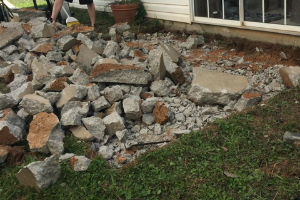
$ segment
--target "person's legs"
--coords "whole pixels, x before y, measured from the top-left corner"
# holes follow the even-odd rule
[[[54,23],[62,7],[64,0],[55,0],[54,3],[52,11],[51,19],[52,19]]]
[[[92,4],[87,4],[88,11],[91,23],[91,26],[94,26],[95,24],[95,7],[94,3],[90,3]]]

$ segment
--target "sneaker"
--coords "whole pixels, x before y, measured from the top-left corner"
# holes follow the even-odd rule
[[[94,25],[93,28],[94,26],[94,31],[97,32],[101,31],[100,30],[99,28],[95,23]]]

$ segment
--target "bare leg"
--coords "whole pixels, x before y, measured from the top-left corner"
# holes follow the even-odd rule
[[[56,19],[58,15],[58,14],[60,11],[62,7],[64,0],[55,0],[54,3],[51,17],[54,23]]]
[[[91,26],[94,26],[95,24],[95,7],[94,3],[90,3],[92,4],[87,4],[88,10],[89,15],[91,23]]]

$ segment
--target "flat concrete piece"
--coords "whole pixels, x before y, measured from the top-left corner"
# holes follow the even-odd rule
[[[178,62],[181,55],[174,47],[170,45],[164,44],[165,45],[161,45],[161,46],[164,50],[169,56],[173,62],[177,63]]]
[[[192,85],[192,86],[197,85],[199,85],[210,90],[210,91],[214,93],[216,92],[237,93],[243,90],[248,84],[247,78],[243,76],[241,76],[233,75],[221,72],[200,68],[199,67],[193,69],[194,73],[194,79]]]
[[[23,35],[23,31],[19,30],[15,28],[7,28],[3,30],[0,34],[0,49],[1,49],[11,44],[15,41],[19,39]]]

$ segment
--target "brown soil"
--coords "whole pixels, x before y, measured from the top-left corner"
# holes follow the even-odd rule
[[[11,69],[7,72],[7,73],[1,76],[3,79],[4,77],[4,79],[8,85],[10,83],[14,80],[14,74]]]
[[[67,34],[67,31],[64,30],[56,34],[51,37],[53,39],[63,36]]]
[[[56,126],[59,121],[56,115],[52,113],[49,114],[45,112],[43,112],[34,116],[33,120],[30,124],[29,133],[27,137],[27,140],[31,149],[36,148],[40,148],[44,147],[48,139],[50,133],[52,129]]]
[[[92,27],[86,26],[82,24],[78,24],[80,25],[75,25],[68,28],[68,32],[72,34],[75,33],[86,32],[90,32],[94,30],[94,28]]]
[[[139,42],[126,42],[127,47],[134,47],[138,48],[139,46]]]
[[[31,31],[32,25],[26,23],[22,23],[24,24],[21,24],[21,27],[28,33],[32,32]]]
[[[210,52],[206,53],[205,50],[199,48],[191,51],[191,56],[184,57],[184,59],[191,62],[194,66],[198,66],[204,61],[211,63],[221,60],[225,60],[233,59],[239,57],[244,57],[244,61],[249,61],[252,66],[251,71],[257,71],[262,70],[269,67],[277,64],[291,66],[295,66],[299,65],[300,49],[296,47],[282,46],[282,45],[257,42],[239,38],[226,38],[216,35],[205,35],[206,45],[210,46],[211,50]],[[288,58],[287,60],[282,60],[279,52],[284,52]],[[242,65],[238,65],[233,67],[233,68],[237,69],[243,67]],[[213,49],[213,46],[223,47],[217,49]],[[257,48],[263,51],[256,51]],[[197,58],[202,60],[194,60]],[[229,51],[233,49],[235,51]]]
[[[133,147],[129,149],[124,151],[124,154],[134,155],[138,149],[136,148],[138,147],[133,146],[135,147]]]
[[[11,148],[8,155],[6,159],[6,163],[9,165],[21,165],[23,162],[26,156],[25,146],[15,146]]]
[[[10,147],[11,146],[4,146],[0,145],[0,156],[5,156],[9,153]]]
[[[5,28],[6,27],[0,26],[0,35],[2,32]]]
[[[145,99],[149,98],[154,96],[150,93],[146,92],[144,94],[143,92],[140,96],[142,99],[147,100]]]
[[[73,52],[76,54],[80,51],[80,47],[82,43],[81,42],[77,44],[75,44],[72,48]]]
[[[62,66],[69,65],[69,62],[65,61],[61,61],[56,64],[58,66]]]
[[[41,45],[35,50],[35,52],[42,53],[46,53],[52,50],[52,45],[49,43],[45,43]]]
[[[247,92],[243,94],[242,97],[248,99],[259,97],[262,95],[260,92]]]
[[[168,109],[164,104],[163,102],[157,102],[155,105],[155,107],[153,111],[153,113],[155,120],[156,123],[163,124],[167,122],[168,122],[169,119],[168,114]]]
[[[12,109],[11,108],[7,108],[7,109],[2,110],[4,115],[1,119],[0,117],[0,121],[5,121],[8,116],[13,113]]]
[[[127,158],[119,155],[119,151],[118,153],[117,151],[116,156],[115,160],[114,160],[116,164],[124,164],[126,162]]]
[[[60,92],[61,91],[65,88],[65,84],[67,80],[67,78],[65,77],[62,77],[58,78],[50,84],[49,89],[52,91]]]
[[[293,162],[289,160],[283,160],[285,161],[278,162],[274,162],[268,163],[268,166],[262,168],[262,170],[267,176],[271,176],[278,175],[284,178],[291,178],[298,177],[300,173],[300,169],[299,167],[295,167]]]
[[[129,66],[116,64],[100,64],[96,66],[92,71],[90,75],[92,78],[98,75],[99,74],[100,74],[114,70],[120,70],[133,69],[140,70],[140,68],[138,67]]]
[[[19,141],[18,140],[14,135],[10,133],[9,128],[6,126],[5,126],[1,129],[0,130],[0,145],[10,145],[15,143]]]
[[[33,80],[33,74],[31,74],[27,76],[26,82],[29,82]]]

